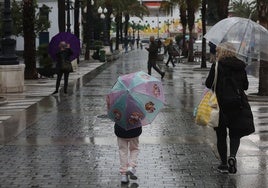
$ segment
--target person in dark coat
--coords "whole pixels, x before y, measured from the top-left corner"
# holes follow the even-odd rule
[[[62,64],[68,62],[66,61],[70,62],[70,58],[73,53],[70,47],[70,44],[68,44],[64,41],[61,41],[59,45],[59,50],[56,55],[57,59],[56,68],[57,74],[56,89],[53,93],[53,94],[57,94],[59,90],[60,85],[60,81],[61,81],[63,74],[64,76],[64,93],[67,94],[68,82],[69,75],[70,71],[63,71],[62,68]]]
[[[140,127],[128,130],[123,129],[123,128],[116,123],[115,122],[114,128],[114,132],[117,137],[117,141],[119,149],[120,164],[120,168],[119,170],[121,174],[121,182],[124,183],[128,183],[129,181],[128,175],[130,178],[131,179],[137,180],[137,176],[135,174],[136,172],[137,160],[139,152],[139,136],[141,135],[142,131],[142,127]]]
[[[170,40],[170,42],[167,47],[168,57],[168,59],[166,63],[167,68],[169,65],[168,65],[170,61],[171,61],[171,62],[174,68],[175,66],[175,65],[173,57],[174,53],[173,40]]]
[[[165,72],[163,72],[156,66],[156,62],[158,57],[158,45],[155,41],[155,40],[154,36],[151,36],[150,39],[150,43],[149,48],[147,48],[145,49],[149,52],[148,57],[148,74],[151,75],[151,70],[153,67],[155,71],[156,70],[161,76],[161,79],[163,79],[165,75]]]
[[[216,89],[216,94],[219,106],[220,112],[219,119],[219,123],[218,127],[214,128],[216,132],[217,140],[217,147],[221,162],[220,166],[218,166],[218,170],[222,173],[236,173],[237,169],[236,156],[240,143],[240,138],[251,134],[255,131],[252,112],[246,95],[244,91],[248,89],[249,82],[248,81],[246,70],[245,71],[246,64],[235,56],[235,50],[231,43],[221,43],[216,49],[216,56],[218,63],[218,73]],[[234,108],[227,109],[223,105],[225,101],[223,100],[224,96],[222,94],[225,90],[223,82],[225,74],[231,75],[236,82],[236,83],[241,95],[241,103],[238,108]],[[215,73],[215,63],[213,63],[205,83],[207,87],[213,89],[212,87]],[[227,160],[227,129],[229,130],[230,146],[230,155]]]

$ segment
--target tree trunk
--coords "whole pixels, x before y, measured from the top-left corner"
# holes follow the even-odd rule
[[[125,14],[125,22],[124,33],[124,37],[128,36],[128,29],[129,23],[128,25],[129,21],[129,18],[130,20],[129,14]]]
[[[188,21],[189,35],[190,39],[189,37],[188,52],[188,60],[189,62],[193,62],[194,61],[193,50],[193,39],[192,32],[194,27],[195,17],[195,12],[188,4],[187,8],[188,16]]]
[[[268,96],[268,62],[263,60],[260,61],[259,74],[259,89],[258,94],[262,96]],[[267,0],[257,0],[257,6],[258,16],[260,24],[266,28],[268,28],[268,17],[267,19],[268,9]]]
[[[65,28],[66,24],[65,19],[65,0],[58,0],[58,22],[59,32],[65,32]]]
[[[186,36],[186,30],[187,22],[186,13],[186,9],[182,6],[180,6],[180,16],[182,27],[183,34],[182,43],[182,56],[186,57],[188,56],[186,44],[185,38]]]
[[[77,38],[80,39],[80,27],[79,20],[80,16],[78,15],[80,15],[79,0],[75,0],[74,11],[74,33]],[[79,57],[78,55],[77,62],[79,65]]]
[[[34,4],[33,0],[24,0],[23,5],[23,23],[24,43],[24,51],[23,55],[25,63],[25,79],[36,79],[38,78],[38,74],[36,68],[36,48],[35,37],[36,37],[34,29],[35,15],[35,11]]]
[[[80,38],[80,28],[79,21],[80,15],[79,0],[75,0],[74,11],[74,33],[79,40]]]
[[[117,14],[115,19],[116,25],[116,45],[115,49],[118,50],[119,50],[119,43],[121,42],[120,39],[120,29],[121,21],[122,19],[121,14]]]
[[[229,13],[228,8],[229,10],[229,1],[231,0],[218,0],[217,6],[217,10],[220,21],[221,20],[228,17]]]
[[[201,12],[202,16],[202,35],[204,36],[206,33],[206,12],[207,0],[202,0],[202,8]],[[201,68],[207,68],[206,59],[206,40],[203,36],[202,43],[202,57]]]

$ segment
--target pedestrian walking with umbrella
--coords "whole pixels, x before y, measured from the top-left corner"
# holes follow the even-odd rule
[[[114,128],[115,136],[116,134],[119,149],[120,165],[121,183],[128,183],[129,179],[137,179],[136,171],[137,163],[137,159],[139,152],[139,137],[142,132],[142,126],[150,124],[163,107],[164,103],[164,97],[163,86],[159,80],[142,71],[128,74],[119,77],[106,99],[107,103],[108,117],[115,122]]]
[[[73,71],[71,61],[79,57],[80,51],[80,42],[78,38],[74,35],[69,32],[60,32],[52,38],[49,44],[49,53],[52,58],[57,62],[56,65],[57,75],[56,88],[53,94],[57,94],[59,91],[60,84],[62,77],[63,75],[64,77],[64,93],[67,94],[68,83],[69,73]]]
[[[216,132],[217,140],[217,147],[219,155],[222,163],[218,166],[218,171],[222,173],[228,173],[228,172],[233,174],[237,172],[237,166],[236,155],[238,151],[240,144],[240,139],[245,136],[252,134],[255,130],[254,125],[252,112],[246,95],[244,91],[248,89],[249,84],[245,68],[246,64],[242,61],[237,58],[234,51],[234,47],[229,43],[220,43],[217,48],[216,56],[217,56],[218,69],[215,70],[215,63],[212,64],[209,74],[206,80],[206,87],[213,89],[216,86],[216,93],[217,99],[219,106],[220,111],[219,122],[218,127],[214,128]],[[229,133],[230,143],[230,155],[227,159],[227,132]],[[213,86],[215,71],[217,72],[217,85]]]
[[[268,30],[257,23],[249,19],[237,17],[231,17],[222,20],[214,25],[206,34],[204,37],[205,38],[217,46],[216,51],[216,63],[218,63],[218,76],[216,90],[216,94],[220,110],[219,125],[215,130],[217,137],[217,147],[221,160],[221,164],[218,168],[219,171],[223,173],[237,173],[237,165],[236,156],[240,143],[240,138],[251,134],[255,131],[252,112],[246,95],[244,91],[248,89],[249,84],[245,68],[246,66],[245,61],[250,63],[250,59],[263,60],[268,60]],[[206,81],[206,86],[213,89],[212,85],[215,72],[215,63],[213,63]],[[227,128],[230,139],[230,155],[227,159]]]

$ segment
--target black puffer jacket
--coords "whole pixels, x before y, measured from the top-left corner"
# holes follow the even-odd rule
[[[142,132],[142,127],[134,128],[135,129],[126,130],[121,127],[117,124],[115,122],[114,128],[114,132],[117,137],[124,138],[132,138],[140,136]]]
[[[218,63],[218,76],[216,89],[216,93],[220,109],[220,119],[219,126],[226,126],[229,128],[230,136],[235,137],[240,137],[248,135],[255,131],[252,112],[246,95],[244,91],[248,89],[249,81],[248,83],[247,74],[245,68],[246,66],[244,62],[240,60],[235,57],[227,57],[222,59]],[[222,107],[222,91],[225,89],[223,85],[223,78],[225,74],[232,72],[231,76],[236,80],[237,86],[241,92],[242,96],[242,108],[238,110],[237,109],[233,109],[223,112]],[[215,64],[213,64],[211,68],[208,76],[206,80],[206,87],[211,88],[213,83],[215,72]]]

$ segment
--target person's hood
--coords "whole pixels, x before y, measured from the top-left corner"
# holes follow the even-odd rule
[[[222,59],[221,58],[219,62],[223,67],[227,67],[230,68],[234,70],[238,70],[245,69],[246,65],[244,62],[235,57],[226,57]]]

